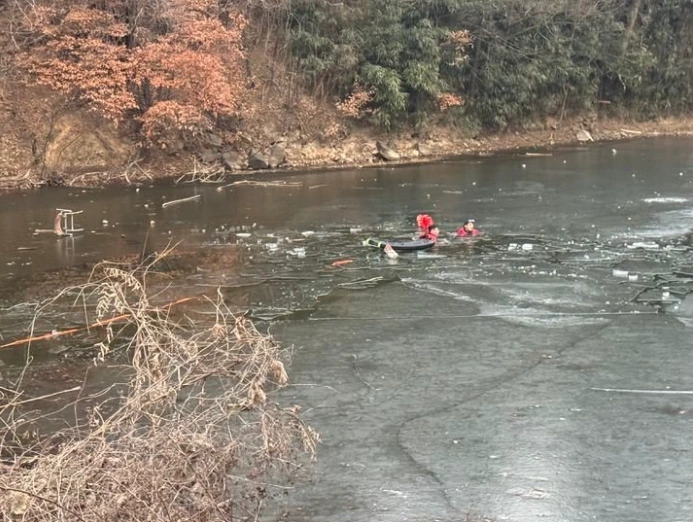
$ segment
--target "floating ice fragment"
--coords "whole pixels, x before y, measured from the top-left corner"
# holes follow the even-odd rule
[[[417,258],[424,259],[440,259],[448,257],[442,254],[437,254],[425,252],[417,252]]]
[[[529,243],[526,243],[522,245],[522,250],[529,251],[533,250],[533,245]]]
[[[239,232],[241,233],[236,233],[236,236],[240,238],[249,238],[251,235],[251,233]]]
[[[628,274],[628,281],[630,282],[634,282],[638,281],[639,277],[638,274]]]
[[[362,232],[362,228],[360,227],[350,227],[349,229],[349,233],[354,234]]]
[[[301,235],[305,237],[309,237],[314,235],[316,233],[313,231],[308,230],[306,231],[301,232]]]
[[[625,278],[625,279],[629,278],[629,272],[625,270],[615,269],[613,269],[612,274],[613,277],[621,278]]]
[[[508,246],[508,251],[517,250],[518,246],[518,244],[516,243],[510,243]]]
[[[652,241],[648,242],[636,242],[627,246],[628,249],[636,249],[640,248],[648,250],[656,250],[660,248],[660,246],[656,243]]]

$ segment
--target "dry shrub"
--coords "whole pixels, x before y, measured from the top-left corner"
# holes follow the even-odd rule
[[[94,312],[89,322],[125,315],[124,321],[109,323],[99,346],[101,359],[115,347],[126,347],[131,365],[129,381],[118,397],[107,389],[90,397],[90,414],[75,426],[55,433],[49,438],[28,444],[24,433],[36,418],[23,409],[28,401],[4,388],[0,401],[0,454],[6,464],[0,465],[0,519],[31,521],[226,521],[234,519],[256,519],[267,497],[285,488],[280,483],[300,467],[303,455],[313,456],[318,435],[297,416],[297,407],[283,408],[269,399],[270,393],[288,382],[279,345],[269,336],[260,333],[248,320],[230,313],[219,294],[215,300],[202,299],[202,305],[178,314],[174,307],[158,307],[152,304],[145,285],[147,270],[132,273],[109,263],[96,268],[89,283],[79,288],[79,306]],[[74,289],[62,291],[59,300],[74,295]]]
[[[444,111],[450,108],[454,107],[458,107],[463,104],[463,100],[460,96],[450,93],[443,93],[438,95],[436,99],[437,104],[439,111]]]
[[[372,112],[367,106],[373,99],[374,95],[374,91],[369,91],[359,85],[355,85],[352,93],[344,100],[336,104],[336,107],[339,113],[343,116],[356,119],[360,119]]]
[[[448,33],[445,44],[452,53],[453,58],[450,64],[452,66],[458,66],[469,60],[469,49],[474,45],[474,37],[468,30],[461,30],[459,31],[452,31]]]

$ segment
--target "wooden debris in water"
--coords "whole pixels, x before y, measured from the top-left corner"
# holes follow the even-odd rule
[[[225,188],[228,188],[233,186],[242,185],[258,186],[267,187],[294,187],[303,185],[301,182],[272,181],[264,182],[252,180],[240,180],[223,186],[216,189],[219,191]]]
[[[202,195],[198,194],[193,196],[176,200],[169,201],[163,204],[161,208],[166,208],[174,205],[186,202],[199,200],[201,196]]]
[[[377,286],[377,285],[386,281],[384,277],[380,276],[377,276],[372,278],[366,279],[361,279],[343,283],[337,285],[341,288],[354,289],[362,289],[371,288]]]

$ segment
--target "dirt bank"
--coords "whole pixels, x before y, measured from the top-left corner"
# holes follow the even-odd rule
[[[477,135],[447,126],[432,126],[424,133],[416,133],[411,130],[384,134],[371,128],[351,127],[346,123],[334,123],[328,128],[283,131],[276,127],[253,127],[252,132],[238,133],[231,142],[227,136],[211,134],[192,146],[182,145],[178,150],[152,153],[139,150],[128,135],[87,114],[72,113],[55,117],[42,141],[40,163],[32,153],[37,144],[17,136],[0,140],[0,190],[13,190],[44,186],[65,185],[79,187],[118,184],[144,184],[163,179],[209,182],[220,182],[229,178],[275,172],[371,167],[386,164],[395,165],[436,161],[456,156],[473,155],[483,156],[503,151],[543,149],[579,143],[663,136],[693,135],[693,118],[680,118],[643,122],[601,119],[548,122],[530,129]]]

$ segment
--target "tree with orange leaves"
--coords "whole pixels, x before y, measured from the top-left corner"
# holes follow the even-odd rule
[[[51,87],[117,123],[134,116],[139,122],[142,135],[148,142],[164,146],[171,130],[194,135],[213,126],[217,118],[237,114],[243,89],[243,61],[242,35],[246,20],[239,14],[233,16],[225,12],[222,20],[218,2],[210,0],[171,0],[165,3],[143,2],[139,0],[116,0],[105,2],[84,3],[65,0],[33,8],[31,22],[39,34],[38,42],[23,57],[23,63],[35,83]]]

